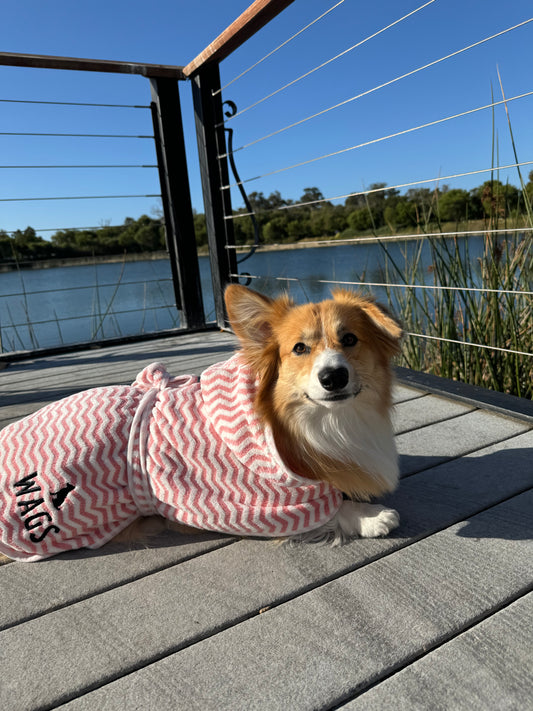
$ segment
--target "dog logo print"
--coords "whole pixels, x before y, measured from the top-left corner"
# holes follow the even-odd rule
[[[61,489],[55,493],[51,492],[52,503],[55,509],[59,510],[64,503],[68,495],[75,489],[74,485],[68,483]]]

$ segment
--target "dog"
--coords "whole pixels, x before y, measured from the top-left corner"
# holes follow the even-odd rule
[[[398,460],[390,418],[392,377],[391,360],[398,352],[403,331],[394,318],[374,300],[343,289],[335,289],[330,300],[296,306],[287,295],[272,299],[235,283],[226,288],[225,301],[230,323],[242,347],[230,360],[210,367],[198,378],[191,376],[170,377],[162,364],[154,363],[143,370],[132,385],[94,388],[49,405],[0,431],[0,553],[12,559],[33,562],[67,550],[99,547],[114,539],[134,538],[154,516],[161,517],[180,530],[213,531],[237,535],[340,544],[352,538],[384,536],[400,524],[397,511],[367,501],[395,489],[398,481]]]

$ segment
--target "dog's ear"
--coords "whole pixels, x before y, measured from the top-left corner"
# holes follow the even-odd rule
[[[243,345],[247,343],[262,344],[271,336],[271,314],[272,300],[265,296],[240,285],[232,284],[225,289],[225,303],[231,327]]]
[[[230,323],[235,333],[246,350],[264,349],[272,335],[272,325],[274,321],[291,307],[292,303],[288,297],[284,296],[274,300],[240,285],[232,284],[227,287],[225,293],[225,303]]]
[[[395,342],[399,342],[402,336],[402,329],[400,325],[384,306],[375,302],[369,301],[362,306],[363,310],[377,328]]]
[[[376,302],[373,298],[359,296],[347,290],[339,289],[333,292],[334,299],[341,302],[348,303],[360,309],[364,315],[375,336],[386,348],[389,355],[391,356],[399,353],[400,347],[400,343],[403,333],[401,326],[388,310],[387,308]]]

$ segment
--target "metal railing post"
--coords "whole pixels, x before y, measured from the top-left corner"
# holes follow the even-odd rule
[[[218,64],[212,63],[204,66],[192,79],[192,85],[200,166],[205,213],[217,324],[222,328],[227,324],[223,296],[225,286],[234,279],[229,275],[237,273],[235,249],[226,249],[227,245],[234,245],[233,222],[224,218],[232,214],[230,190],[222,190],[221,186],[230,184],[227,159],[217,157],[226,153],[219,69]]]
[[[182,326],[189,329],[205,327],[205,321],[193,215],[186,158],[178,83],[175,79],[159,78],[151,78],[152,101],[151,105],[166,232],[166,238],[170,259],[177,309],[181,312]]]

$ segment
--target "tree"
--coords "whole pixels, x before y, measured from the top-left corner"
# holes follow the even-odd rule
[[[263,192],[251,192],[248,196],[249,201],[253,212],[259,212],[269,210],[270,208],[269,200],[265,197]]]
[[[466,190],[458,189],[453,189],[445,192],[440,196],[438,212],[442,221],[453,221],[457,222],[468,219],[469,215],[470,195]]]
[[[280,209],[279,208],[288,204],[286,200],[282,198],[279,191],[274,191],[268,196],[267,201],[270,210]]]
[[[360,208],[352,211],[348,216],[348,223],[351,228],[356,231],[365,231],[372,228],[372,219],[370,214],[367,208]]]
[[[345,207],[349,212],[355,209],[359,209],[360,208],[365,207],[366,203],[365,202],[365,196],[360,194],[354,194],[356,195],[351,195],[346,198],[345,203]]]
[[[371,217],[371,226],[378,227],[382,226],[384,223],[384,212],[386,205],[386,190],[385,192],[386,183],[383,182],[379,183],[372,183],[369,188],[369,192],[365,197],[366,204]]]
[[[385,223],[389,229],[393,232],[395,231],[398,224],[397,205],[387,205],[384,211],[384,219]]]
[[[13,248],[12,239],[6,231],[0,230],[0,259],[4,260],[13,259]]]
[[[299,202],[306,203],[314,203],[307,206],[312,209],[316,209],[327,205],[331,206],[331,203],[327,202],[322,202],[324,201],[324,197],[321,191],[316,187],[305,187],[302,195],[299,200]]]
[[[26,259],[30,260],[50,257],[52,252],[52,247],[51,243],[38,236],[32,227],[28,227],[24,230],[18,230],[13,233],[12,240],[13,250],[14,256],[19,259]]]
[[[331,236],[344,230],[348,225],[347,217],[345,209],[342,205],[335,206],[329,205],[325,205],[323,209],[309,211],[309,221],[310,235],[316,237]]]
[[[417,225],[418,215],[416,205],[405,197],[399,200],[394,209],[394,215],[397,227],[408,227]]]
[[[372,183],[364,194],[349,195],[344,204],[335,205],[325,200],[318,186],[306,187],[297,202],[283,197],[279,191],[272,191],[266,198],[263,192],[251,192],[249,198],[261,238],[268,243],[294,242],[307,237],[321,238],[342,233],[348,228],[355,233],[386,227],[392,232],[398,229],[433,228],[438,220],[455,222],[525,214],[533,202],[533,169],[523,192],[514,186],[497,180],[488,181],[469,191],[442,186],[438,188],[413,188],[402,194],[396,189],[387,188],[385,182]],[[137,219],[126,217],[122,225],[114,226],[108,224],[92,230],[59,230],[48,241],[37,235],[32,227],[9,234],[0,230],[0,260],[28,260],[64,256],[103,255],[160,250],[165,248],[164,228],[160,214],[157,220],[144,214]],[[234,212],[233,229],[237,245],[254,242],[254,228],[246,207],[242,207]],[[194,222],[197,247],[207,245],[207,237],[205,215],[194,211]]]
[[[350,195],[345,202],[345,207],[349,209],[349,213],[360,211],[357,216],[353,217],[352,221],[360,222],[368,225],[368,227],[362,229],[378,228],[386,224],[385,211],[387,207],[393,208],[398,201],[399,191],[395,189],[386,189],[386,182],[371,183],[369,187],[363,194]],[[367,217],[363,217],[363,211],[367,211]],[[389,218],[392,212],[389,209]]]
[[[275,215],[264,225],[263,232],[263,238],[266,243],[273,244],[281,242],[287,239],[288,235],[287,226],[287,219],[285,215]]]
[[[131,220],[127,218],[121,231],[118,237],[118,244],[129,251],[157,251],[163,249],[165,245],[162,233],[160,229],[161,225],[159,220],[155,220],[143,214],[137,221]]]

